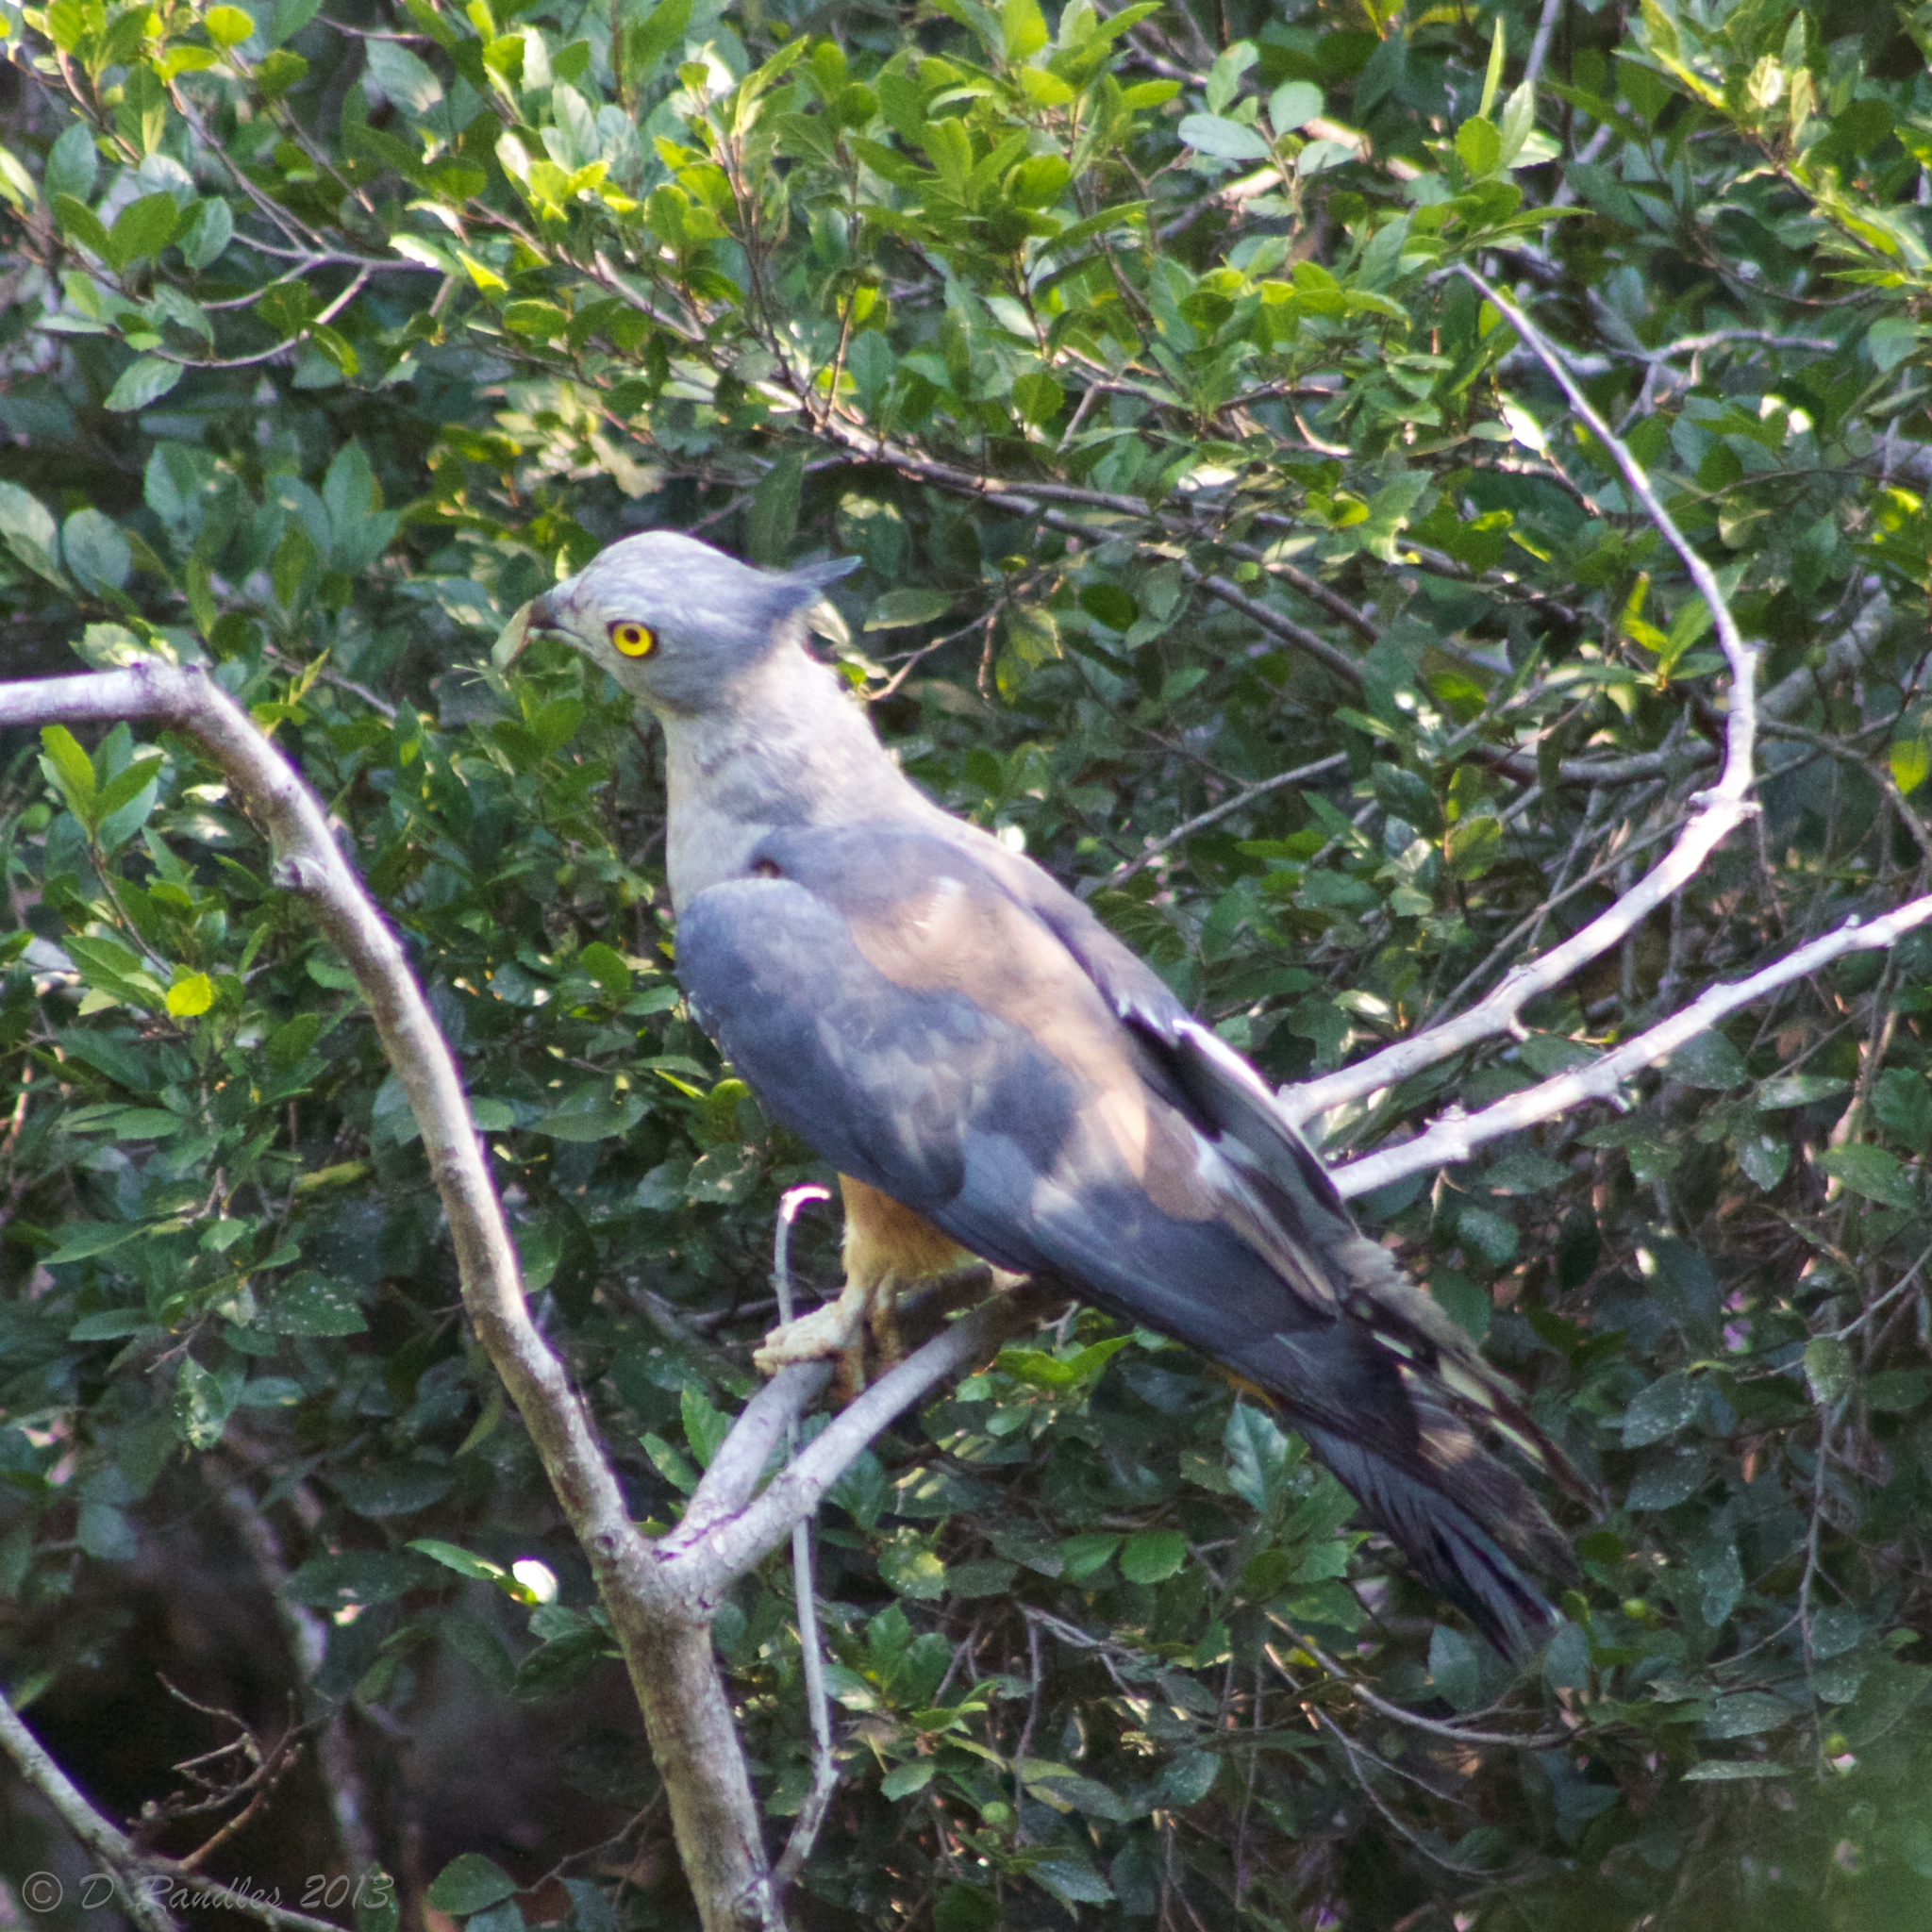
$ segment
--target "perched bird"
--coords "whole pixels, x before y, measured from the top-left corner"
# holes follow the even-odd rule
[[[1560,1480],[1567,1466],[1464,1333],[1363,1234],[1260,1075],[1176,1000],[1162,980],[1039,866],[933,803],[902,774],[858,704],[807,648],[805,614],[847,565],[765,574],[679,534],[650,532],[621,541],[528,608],[525,631],[559,635],[637,696],[661,722],[667,752],[669,881],[677,915],[676,970],[695,1011],[769,1111],[837,1168],[844,1184],[847,1282],[840,1299],[767,1338],[762,1367],[862,1348],[864,1323],[889,1345],[893,1291],[975,1255],[1004,1271],[1039,1276],[1197,1349],[1274,1405],[1425,1579],[1506,1653],[1523,1655],[1555,1618],[1541,1585],[1573,1574],[1567,1544],[1496,1446],[1504,1442]]]

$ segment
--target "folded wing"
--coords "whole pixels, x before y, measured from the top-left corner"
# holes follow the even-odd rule
[[[1561,1461],[1465,1337],[1355,1225],[1327,1177],[1248,1065],[1188,1015],[1160,980],[1038,869],[1002,850],[922,827],[863,825],[774,832],[753,854],[752,875],[709,888],[682,911],[677,970],[702,1018],[771,1112],[843,1172],[895,1198],[1001,1268],[1053,1276],[1084,1297],[1194,1347],[1273,1398],[1422,1574],[1506,1651],[1524,1649],[1553,1615],[1537,1579],[1569,1574],[1568,1549],[1524,1482],[1488,1445],[1499,1437],[1560,1474]]]

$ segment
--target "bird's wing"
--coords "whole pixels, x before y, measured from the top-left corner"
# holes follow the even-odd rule
[[[1525,1488],[1471,1433],[1499,1420],[1498,1377],[1355,1224],[1256,1074],[1184,1011],[1160,981],[1038,870],[988,861],[968,842],[921,826],[864,824],[774,832],[752,853],[751,875],[709,888],[682,910],[677,970],[702,1018],[771,1112],[839,1168],[912,1208],[971,1250],[1007,1269],[1051,1275],[1087,1297],[1195,1347],[1279,1402],[1418,1567],[1507,1647],[1549,1613],[1529,1574],[1564,1561],[1563,1547]]]

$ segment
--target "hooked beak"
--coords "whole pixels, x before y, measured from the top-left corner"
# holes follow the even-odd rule
[[[511,617],[492,646],[491,662],[500,670],[508,668],[525,648],[532,633],[558,630],[560,626],[549,594],[544,593],[530,601]]]

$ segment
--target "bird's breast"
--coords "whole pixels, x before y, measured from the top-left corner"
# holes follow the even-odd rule
[[[840,1180],[845,1213],[843,1257],[848,1281],[874,1284],[889,1277],[902,1284],[950,1272],[974,1258],[942,1231],[897,1201],[860,1181],[841,1174]]]

